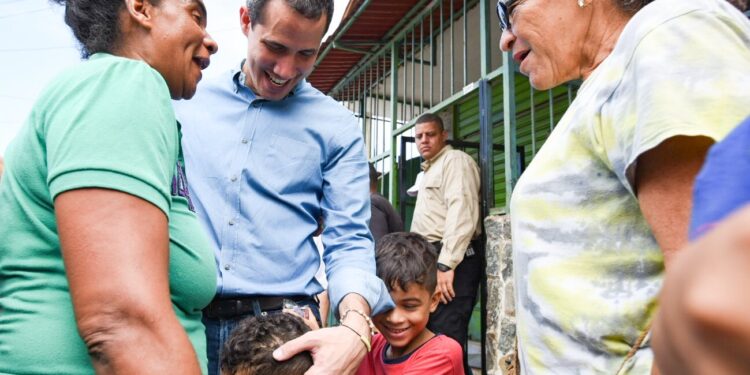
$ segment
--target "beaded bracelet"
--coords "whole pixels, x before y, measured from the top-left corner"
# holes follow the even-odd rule
[[[353,328],[345,324],[341,323],[340,326],[348,328],[350,330],[356,334],[364,345],[368,353],[371,352],[371,342],[363,335],[362,335]]]
[[[362,317],[366,322],[367,323],[370,330],[370,334],[371,336],[375,334],[376,329],[371,319],[368,315],[361,311],[356,309],[350,308],[346,310],[342,316],[341,321],[343,322],[351,311]]]

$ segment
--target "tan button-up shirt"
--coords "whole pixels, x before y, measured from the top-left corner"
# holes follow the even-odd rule
[[[454,269],[463,259],[471,240],[481,233],[479,202],[480,178],[477,164],[469,155],[446,145],[435,157],[422,163],[424,174],[419,190],[410,230],[425,236],[430,242],[441,241],[443,246],[437,261]]]

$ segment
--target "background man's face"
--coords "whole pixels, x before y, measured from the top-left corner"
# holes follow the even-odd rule
[[[415,140],[421,156],[426,160],[430,160],[444,148],[446,144],[448,136],[447,132],[441,129],[439,125],[435,122],[427,122],[423,123],[420,123],[415,126]]]
[[[326,26],[327,18],[325,14],[317,20],[309,20],[287,5],[283,0],[272,0],[265,6],[261,23],[250,20],[248,11],[245,7],[241,8],[241,21],[243,32],[248,37],[248,54],[243,70],[247,76],[246,85],[262,98],[270,100],[280,100],[287,96],[292,89],[312,71]]]

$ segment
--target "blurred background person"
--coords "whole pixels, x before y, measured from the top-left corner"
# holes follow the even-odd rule
[[[369,227],[375,242],[376,242],[385,235],[390,233],[403,231],[403,222],[400,216],[395,210],[388,200],[378,192],[378,181],[381,175],[370,162],[369,167],[370,190],[371,210],[371,218],[369,223]]]
[[[750,307],[750,299],[746,288],[750,281],[750,207],[745,205],[720,222],[710,231],[683,250],[668,272],[660,299],[660,309],[653,328],[653,345],[659,374],[750,374],[750,317],[747,312]]]
[[[711,144],[723,138],[750,110],[750,75],[746,72],[750,61],[750,21],[726,1],[706,0],[520,0],[501,0],[496,4],[502,32],[500,48],[509,53],[535,89],[545,90],[572,80],[583,80],[576,97],[514,188],[511,205],[520,371],[525,374],[568,373],[650,373],[653,361],[648,334],[665,270],[675,252],[686,244],[693,181]]]
[[[193,209],[187,189],[179,139],[180,133],[170,99],[191,99],[211,55],[217,51],[217,45],[206,32],[207,15],[202,0],[132,0],[126,1],[56,0],[65,6],[65,20],[79,41],[86,61],[60,74],[40,95],[24,127],[7,149],[5,174],[0,189],[0,274],[2,278],[0,285],[0,373],[68,374],[99,373],[198,374],[206,371],[206,344],[200,311],[213,297],[216,277],[212,253]]]

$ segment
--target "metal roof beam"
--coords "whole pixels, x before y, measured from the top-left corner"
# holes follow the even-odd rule
[[[364,2],[357,10],[354,14],[341,29],[340,31],[334,34],[334,38],[332,43],[328,44],[323,52],[320,53],[314,65],[315,68],[322,62],[333,47],[333,44],[344,34],[365,11],[372,1],[373,0],[365,0]]]
[[[429,14],[430,9],[434,7],[438,4],[439,0],[423,0],[417,5],[395,26],[391,30],[385,37],[389,42],[394,42],[406,33],[409,28],[414,26],[419,23],[422,18]],[[348,72],[329,92],[329,94],[335,95],[338,90],[349,82],[348,81],[356,76],[369,65],[374,57],[381,54],[385,49],[381,49],[365,57]],[[424,7],[420,6],[429,1],[430,4]],[[412,17],[414,12],[418,13],[416,17]]]
[[[369,51],[363,50],[354,48],[354,47],[342,43],[334,41],[332,44],[333,48],[339,50],[355,53],[362,54],[366,55],[367,54],[371,52]]]
[[[386,46],[387,44],[381,41],[365,41],[350,40],[346,41],[341,41],[340,43],[350,46]]]

